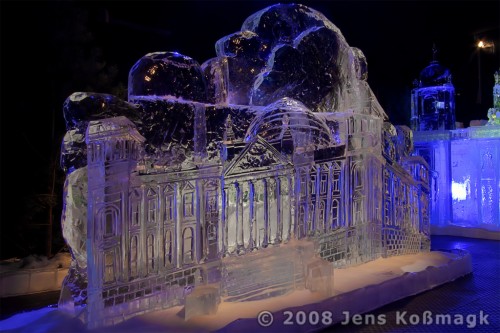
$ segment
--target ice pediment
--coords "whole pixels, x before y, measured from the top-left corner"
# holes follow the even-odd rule
[[[266,170],[275,170],[293,166],[290,160],[283,156],[272,146],[260,137],[257,137],[250,143],[245,148],[236,159],[230,162],[224,173],[225,176],[234,176],[240,174],[247,174],[248,172],[252,172]]]
[[[141,136],[132,122],[125,117],[121,116],[92,121],[89,124],[86,135],[86,140],[87,144],[93,141],[110,138],[117,139],[115,138],[129,140],[142,143],[146,140]]]

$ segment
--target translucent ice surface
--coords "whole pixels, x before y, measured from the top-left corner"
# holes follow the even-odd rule
[[[75,267],[65,281],[60,305],[80,315],[90,328],[115,324],[138,314],[179,305],[184,307],[184,318],[216,313],[220,303],[260,300],[304,288],[332,296],[331,284],[335,276],[334,269],[370,261],[377,258],[429,250],[429,169],[423,158],[412,155],[413,139],[410,128],[391,125],[367,82],[367,60],[361,50],[349,46],[339,29],[320,13],[303,5],[285,4],[268,7],[252,15],[243,23],[242,30],[216,41],[216,56],[200,65],[192,58],[173,52],[153,52],[141,58],[130,70],[128,103],[104,94],[80,93],[70,96],[65,105],[68,132],[63,143],[62,163],[68,173],[65,190],[64,235],[72,248]]]
[[[414,133],[416,150],[417,154],[425,158],[431,168],[431,221],[435,226],[442,227],[450,226],[472,227],[496,231],[500,231],[500,124],[496,123],[493,113],[496,107],[488,110],[489,123],[485,126],[473,126],[465,129],[449,130],[432,130],[439,128],[447,128],[436,122],[431,126],[423,126],[424,122],[420,122],[419,130]],[[493,91],[493,100],[495,106],[499,101],[500,85],[497,72],[495,76],[495,85]],[[416,122],[428,117],[424,112]],[[442,87],[432,87],[425,88],[438,91]],[[452,100],[447,97],[443,101],[446,105],[446,100]]]
[[[430,64],[421,71],[419,79],[415,81],[415,87],[412,91],[411,104],[411,116],[412,130],[417,131],[446,130],[451,130],[455,129],[455,91],[451,79],[452,78],[450,70],[440,64],[436,59],[437,51],[435,47],[433,49],[433,59]]]
[[[128,92],[130,101],[136,96],[169,96],[202,102],[207,102],[207,95],[205,79],[200,66],[196,61],[189,57],[180,54],[176,52],[156,52],[147,54],[143,57],[134,65],[130,71]]]

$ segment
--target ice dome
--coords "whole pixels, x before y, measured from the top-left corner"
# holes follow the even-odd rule
[[[451,74],[448,68],[441,65],[437,60],[433,60],[430,64],[421,71],[419,78],[421,83],[421,87],[436,86],[445,84],[451,81]]]
[[[319,147],[326,147],[332,144],[332,139],[329,127],[311,111],[300,102],[289,98],[283,98],[266,107],[260,115],[256,117],[250,125],[244,141],[248,141],[258,135],[271,144],[279,143],[289,135],[292,138],[294,147],[301,147],[307,150],[313,150]]]
[[[176,52],[154,52],[145,55],[130,69],[128,86],[129,92],[129,101],[135,99],[139,96],[171,96],[188,100],[200,102],[207,102],[207,90],[203,72],[198,62],[191,58],[180,54]]]

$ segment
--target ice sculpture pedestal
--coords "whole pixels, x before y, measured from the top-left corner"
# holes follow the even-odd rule
[[[468,274],[472,272],[471,256],[467,251],[462,250],[434,251],[379,259],[360,265],[343,269],[334,269],[334,277],[332,281],[333,296],[320,292],[312,292],[306,289],[298,290],[284,295],[256,301],[240,302],[227,302],[223,297],[215,314],[195,316],[185,320],[183,306],[176,306],[166,310],[140,315],[119,324],[114,328],[122,332],[129,332],[128,327],[136,327],[135,323],[140,323],[148,327],[156,327],[163,332],[258,332],[266,331],[273,332],[291,331],[296,332],[304,332],[317,331],[344,320],[346,310],[351,315],[364,313],[406,297],[420,293]],[[312,326],[307,318],[304,324],[299,325],[297,315],[300,311],[307,315],[315,311],[319,316],[319,323]],[[269,311],[273,316],[273,323],[267,327],[260,325],[256,317],[263,311]],[[292,321],[293,325],[288,325],[284,323]],[[327,318],[331,313],[331,320]],[[128,322],[133,321],[134,325]]]

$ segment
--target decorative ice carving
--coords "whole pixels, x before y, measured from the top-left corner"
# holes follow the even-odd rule
[[[334,269],[383,257],[429,250],[429,168],[423,158],[411,156],[412,136],[409,128],[392,126],[367,83],[367,62],[361,51],[348,45],[339,30],[320,13],[302,5],[284,4],[269,7],[249,17],[244,23],[241,31],[221,39],[216,44],[217,56],[200,65],[190,57],[168,52],[150,53],[138,61],[130,71],[128,103],[107,95],[80,93],[69,98],[65,107],[68,131],[61,160],[69,174],[63,223],[68,243],[73,247],[75,264],[86,258],[86,290],[81,275],[71,275],[65,282],[60,304],[67,310],[86,302],[84,317],[90,327],[115,324],[137,314],[180,305],[185,307],[185,317],[216,313],[219,302],[237,302],[262,299],[304,288],[330,295]],[[85,216],[87,230],[70,230],[75,221]],[[88,185],[87,192],[73,191],[76,180]],[[86,237],[86,256],[81,253],[81,237]],[[85,292],[88,297],[84,302],[76,297]]]
[[[440,121],[436,117],[431,123],[425,114],[420,114],[418,119],[413,119],[418,123],[427,125],[414,132],[416,153],[425,158],[431,169],[431,223],[437,227],[457,226],[464,227],[473,227],[496,231],[500,231],[500,155],[500,127],[496,121],[496,114],[500,100],[500,86],[497,72],[495,76],[495,85],[493,89],[494,108],[490,108],[488,112],[489,121],[487,126],[473,126],[465,129],[445,130]],[[445,94],[440,96],[448,98]],[[446,71],[447,76],[451,75]]]
[[[500,70],[494,73],[495,84],[493,88],[493,107],[488,110],[488,114],[487,115],[489,120],[488,122],[489,124],[500,125]]]
[[[421,71],[419,79],[415,83],[415,87],[412,91],[411,102],[411,122],[412,130],[417,131],[446,130],[451,130],[455,129],[455,92],[454,87],[451,81],[451,74],[449,70],[441,65],[437,60],[437,50],[434,45],[433,50],[433,59],[429,65]]]

